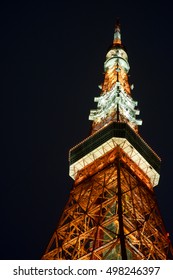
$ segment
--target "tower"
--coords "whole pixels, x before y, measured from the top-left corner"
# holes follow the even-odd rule
[[[42,259],[77,260],[115,260],[122,259],[159,260],[168,259],[171,246],[157,203],[153,188],[159,183],[160,159],[157,155],[141,137],[138,132],[138,127],[143,122],[137,118],[139,111],[136,107],[138,103],[133,100],[131,93],[133,86],[129,84],[128,77],[129,67],[127,52],[121,41],[120,24],[116,23],[113,42],[106,55],[104,66],[104,81],[100,87],[101,93],[99,97],[95,97],[94,101],[97,102],[97,109],[90,111],[89,118],[92,122],[91,135],[69,151],[70,175],[75,181],[68,200],[57,227],[47,247]]]

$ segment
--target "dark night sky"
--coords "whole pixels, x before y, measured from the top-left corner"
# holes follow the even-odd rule
[[[131,69],[130,74],[130,83],[134,83],[133,99],[138,101],[138,106],[143,123],[139,133],[144,139],[162,159],[160,186],[155,188],[161,212],[168,232],[173,240],[173,189],[172,176],[173,172],[172,159],[173,155],[172,134],[172,118],[173,42],[173,27],[171,1],[136,1],[57,1],[42,1],[6,1],[0,8],[0,22],[1,80],[1,157],[0,194],[1,228],[0,233],[0,259],[40,259],[49,240],[56,226],[61,213],[69,195],[73,182],[68,173],[68,153],[69,149],[88,136],[91,124],[88,118],[90,109],[96,108],[93,98],[99,95],[98,85],[103,81],[103,65],[107,49],[112,42],[116,18],[120,17],[123,43],[127,48]]]

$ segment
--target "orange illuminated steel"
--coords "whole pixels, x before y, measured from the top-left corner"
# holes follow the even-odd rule
[[[91,110],[89,119],[93,121],[91,135],[80,143],[71,149],[69,155],[70,167],[69,174],[75,181],[68,201],[55,231],[46,249],[42,259],[75,260],[117,260],[121,259],[150,260],[165,260],[171,256],[172,248],[157,203],[153,188],[158,184],[160,175],[160,159],[157,155],[138,134],[138,126],[143,122],[135,117],[140,113],[136,108],[137,102],[132,99],[131,94],[132,86],[129,85],[128,78],[129,67],[127,54],[121,42],[120,26],[117,24],[115,30],[113,43],[107,54],[104,66],[105,76],[101,89],[100,97],[94,98],[98,104],[96,110]]]

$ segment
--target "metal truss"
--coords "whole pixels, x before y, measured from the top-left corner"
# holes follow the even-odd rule
[[[125,259],[148,260],[164,260],[168,258],[170,247],[170,242],[161,217],[158,207],[153,189],[147,176],[128,156],[120,147],[116,147],[110,152],[101,157],[99,161],[104,163],[102,169],[97,169],[98,161],[90,165],[82,170],[81,173],[87,175],[80,179],[80,172],[76,179],[68,201],[62,215],[57,228],[52,237],[42,258],[43,259],[74,260],[112,260]]]

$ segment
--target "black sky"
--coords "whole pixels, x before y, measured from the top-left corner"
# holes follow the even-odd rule
[[[90,125],[88,118],[90,109],[95,109],[96,105],[93,101],[94,97],[99,95],[98,84],[103,82],[103,65],[107,49],[112,43],[116,17],[120,18],[123,42],[127,49],[131,68],[130,73],[130,82],[134,84],[133,99],[137,100],[143,122],[140,133],[143,138],[162,159],[160,186],[155,188],[158,201],[166,228],[173,241],[173,189],[172,176],[173,172],[172,161],[173,154],[172,135],[172,118],[173,44],[173,25],[171,1],[107,1],[46,1],[5,1],[0,7],[1,92],[1,155],[0,196],[1,219],[0,242],[0,259],[40,259],[49,240],[56,226],[73,184],[68,174],[68,150],[89,135]]]

